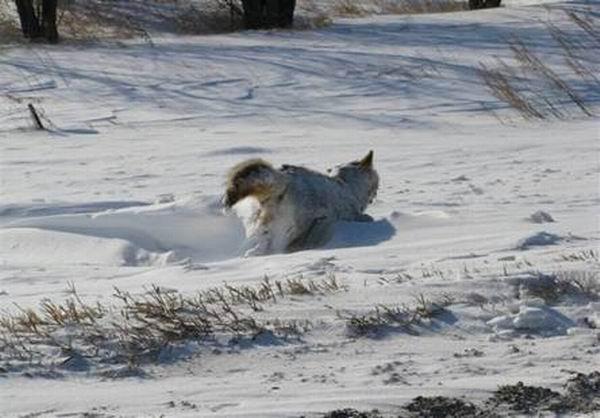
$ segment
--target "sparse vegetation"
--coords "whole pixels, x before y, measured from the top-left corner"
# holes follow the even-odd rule
[[[493,67],[482,62],[478,71],[481,78],[492,94],[498,99],[515,109],[526,119],[566,119],[574,115],[573,106],[584,116],[593,116],[594,113],[588,99],[577,84],[600,87],[600,80],[596,77],[597,71],[591,53],[600,46],[600,37],[597,28],[597,18],[590,14],[585,15],[572,11],[566,11],[569,18],[581,30],[576,34],[568,33],[548,22],[547,29],[556,42],[564,62],[573,72],[568,76],[557,72],[550,63],[542,60],[525,41],[515,36],[508,42],[514,58],[514,64],[510,64],[503,60],[498,60]],[[571,76],[576,77],[575,81]]]
[[[346,0],[336,0],[331,3],[330,12],[333,16],[348,17],[359,17],[374,14],[412,14],[435,13],[441,13],[461,11],[467,9],[467,3],[463,1],[443,0],[409,0],[401,1],[379,0],[366,1]]]
[[[359,411],[353,408],[346,408],[330,411],[323,416],[323,418],[383,418],[383,417],[378,410],[364,411]]]
[[[338,316],[345,321],[347,329],[349,335],[358,337],[365,336],[376,336],[381,332],[390,327],[395,327],[407,332],[415,332],[414,327],[420,325],[427,319],[431,319],[443,313],[446,307],[452,304],[453,300],[448,296],[444,296],[435,301],[428,300],[422,295],[415,297],[415,304],[412,306],[396,306],[378,305],[366,313],[360,314],[349,314],[338,311]]]
[[[377,411],[361,411],[351,408],[340,409],[328,412],[324,417],[355,418],[429,417],[440,418],[468,417],[473,418],[495,418],[517,414],[536,415],[551,411],[562,414],[582,413],[587,414],[600,410],[598,399],[600,395],[600,372],[595,371],[588,374],[577,373],[566,381],[564,394],[543,387],[526,385],[520,382],[514,385],[504,385],[499,387],[482,406],[464,399],[441,396],[418,396],[403,406],[394,408],[388,413]]]
[[[401,1],[379,0],[376,2],[381,14],[414,14],[437,13],[448,13],[468,10],[468,5],[466,1],[450,0],[409,0]]]
[[[552,408],[552,406],[559,402],[561,395],[558,393],[547,388],[524,385],[521,381],[514,385],[505,385],[498,388],[490,402],[494,404],[508,404],[511,410],[522,413],[531,414],[540,409],[546,407]]]
[[[338,0],[333,3],[332,9],[332,13],[337,16],[346,17],[359,17],[368,15],[369,13],[364,4],[353,0]]]
[[[224,285],[222,287],[214,288],[201,292],[201,297],[209,303],[218,303],[224,300],[233,305],[246,305],[255,311],[259,311],[263,310],[261,303],[271,302],[275,304],[278,300],[287,296],[294,296],[325,294],[340,291],[346,291],[348,287],[340,283],[334,274],[330,274],[318,281],[301,277],[282,280],[271,280],[266,276],[257,286],[250,286],[242,285],[238,286]]]
[[[20,308],[17,314],[6,314],[0,317],[0,363],[5,370],[17,370],[39,365],[52,370],[70,364],[75,358],[80,366],[85,362],[86,368],[97,367],[101,374],[104,366],[124,364],[131,368],[136,368],[190,341],[204,341],[220,338],[236,340],[268,335],[272,338],[285,338],[303,333],[310,329],[311,323],[307,320],[256,319],[250,313],[263,310],[262,304],[293,295],[311,295],[345,289],[332,274],[321,281],[291,279],[283,282],[264,280],[257,288],[226,285],[189,296],[155,286],[139,296],[115,288],[113,296],[114,304],[86,304],[72,287],[69,291],[69,297],[61,303],[44,299],[37,310]]]
[[[589,300],[596,300],[600,298],[600,279],[597,272],[578,270],[560,271],[554,273],[548,274],[537,272],[515,283],[519,288],[519,297],[535,297],[543,299],[546,304],[555,304],[566,298],[581,298],[586,301]]]
[[[203,3],[201,7],[193,2],[168,0],[142,3],[133,2],[120,4],[95,1],[77,2],[59,2],[57,22],[62,38],[91,41],[137,37],[151,41],[151,29],[155,28],[172,32],[186,34],[207,34],[228,32],[242,30],[245,25],[244,12],[241,0],[214,0]],[[329,25],[334,17],[358,17],[373,14],[411,14],[453,12],[467,9],[466,1],[442,0],[408,0],[404,1],[372,0],[358,2],[353,0],[336,0],[326,5],[318,5],[312,0],[304,0],[298,2],[293,28],[298,29],[318,28]],[[0,37],[6,41],[15,41],[22,37],[12,0],[0,0]]]
[[[560,261],[572,261],[570,262],[587,261],[596,263],[600,262],[600,252],[596,250],[590,249],[588,250],[583,250],[566,254],[561,254],[558,259]]]
[[[482,412],[474,405],[461,399],[444,397],[443,396],[427,397],[418,396],[405,406],[406,409],[417,416],[424,417],[434,417],[438,418],[451,417],[472,417],[481,416]],[[495,415],[487,415],[492,417]]]
[[[553,411],[559,413],[590,413],[600,409],[600,405],[597,401],[600,394],[600,374],[597,370],[588,374],[577,373],[565,383],[566,392],[562,394],[544,387],[529,386],[519,382],[515,385],[508,385],[500,386],[494,393],[493,397],[486,402],[494,408],[503,405],[507,405],[511,411],[528,414],[534,414],[543,411]]]

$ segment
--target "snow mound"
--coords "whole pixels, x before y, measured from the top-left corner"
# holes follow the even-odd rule
[[[574,326],[573,321],[556,310],[547,306],[537,306],[521,305],[518,313],[510,315],[504,315],[498,316],[488,321],[487,324],[493,327],[496,332],[500,332],[508,330],[538,333],[545,335],[564,335],[568,329]]]
[[[0,257],[19,262],[127,265],[153,265],[189,259],[202,262],[223,260],[239,255],[244,236],[242,225],[236,217],[223,215],[214,197],[201,202],[189,200],[160,204],[137,206],[114,210],[107,210],[95,213],[80,213],[71,209],[65,214],[57,214],[57,210],[48,210],[49,216],[23,218],[10,222],[0,231],[2,238]]]
[[[108,238],[32,228],[11,228],[0,231],[0,258],[10,261],[14,264],[52,265],[61,264],[92,264],[126,266],[153,265],[166,263],[171,256],[171,252],[157,253],[147,251],[126,240],[114,238]]]

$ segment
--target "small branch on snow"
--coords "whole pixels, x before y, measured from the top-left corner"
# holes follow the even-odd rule
[[[29,103],[28,106],[29,111],[36,128],[36,129],[41,130],[46,130],[46,129],[42,123],[38,113],[33,104]]]

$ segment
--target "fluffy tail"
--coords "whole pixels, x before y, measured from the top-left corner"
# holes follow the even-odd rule
[[[228,175],[226,191],[223,201],[224,205],[230,208],[240,200],[248,196],[254,196],[260,201],[272,194],[276,186],[277,177],[279,173],[266,161],[259,159],[251,159],[238,164],[231,169]]]

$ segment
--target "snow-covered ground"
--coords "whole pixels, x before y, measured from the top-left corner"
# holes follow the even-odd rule
[[[338,21],[323,30],[255,32],[203,37],[155,36],[151,45],[141,40],[108,44],[0,47],[0,306],[6,314],[37,306],[44,297],[60,303],[72,282],[84,302],[111,304],[114,287],[139,295],[154,285],[189,295],[225,284],[256,286],[265,278],[321,281],[332,275],[346,289],[330,292],[287,296],[250,315],[266,320],[309,321],[311,325],[299,338],[258,340],[249,343],[189,341],[179,354],[142,365],[143,375],[110,379],[96,363],[83,370],[18,363],[0,351],[0,416],[233,416],[309,416],[343,407],[391,411],[417,396],[441,395],[483,400],[499,385],[520,382],[559,389],[571,371],[588,372],[598,368],[600,305],[591,291],[562,295],[556,300],[542,300],[532,291],[531,282],[547,277],[584,282],[597,293],[599,264],[599,118],[578,116],[576,106],[563,105],[574,116],[566,120],[527,121],[490,94],[477,73],[480,64],[514,60],[507,40],[517,36],[577,90],[598,114],[599,84],[585,84],[564,61],[563,51],[549,33],[547,22],[582,40],[585,34],[562,9],[597,14],[597,1],[586,3],[551,3],[439,15],[387,16]],[[368,209],[374,223],[342,223],[325,249],[247,258],[239,257],[245,236],[239,218],[222,212],[219,202],[227,169],[245,158],[260,157],[277,164],[298,164],[321,170],[362,156],[372,148],[381,183],[377,199]],[[440,316],[426,319],[409,333],[393,327],[375,327],[374,332],[356,336],[348,326],[348,317],[372,312],[378,306],[414,306],[420,296],[432,301],[449,296],[451,303]],[[27,102],[42,110],[52,132],[30,130]],[[600,56],[590,53],[587,64],[598,71]]]

